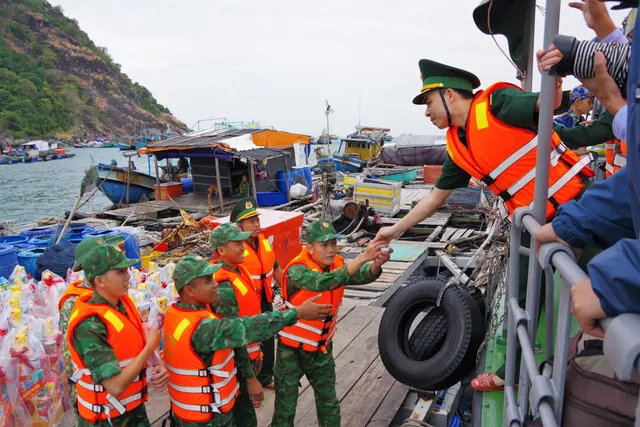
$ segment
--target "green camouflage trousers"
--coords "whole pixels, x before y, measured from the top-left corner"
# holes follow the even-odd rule
[[[253,403],[248,393],[246,380],[238,373],[238,379],[240,387],[240,393],[233,408],[233,419],[235,427],[257,427],[257,418],[253,404]]]
[[[282,345],[278,345],[274,372],[275,392],[275,409],[272,422],[272,427],[293,427],[294,423],[300,382],[301,377],[305,374],[314,392],[319,427],[333,427],[340,426],[340,405],[336,393],[336,379],[335,366],[332,351],[332,345],[328,346],[326,354],[320,351],[314,352],[307,352]]]

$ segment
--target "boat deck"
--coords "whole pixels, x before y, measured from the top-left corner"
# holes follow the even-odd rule
[[[378,328],[384,309],[376,307],[352,306],[345,305],[341,309],[338,329],[333,345],[337,379],[336,389],[341,405],[342,426],[363,427],[388,427],[407,394],[410,388],[395,381],[384,367],[379,356],[377,340]],[[301,382],[295,425],[307,427],[317,426],[314,394],[307,380],[303,378]],[[168,395],[166,391],[161,393],[152,393],[146,407],[152,426],[159,426],[168,415]],[[274,391],[265,390],[265,399],[257,412],[259,426],[269,426],[273,414],[275,395]],[[72,427],[76,421],[73,411],[67,411],[60,424],[61,427]]]

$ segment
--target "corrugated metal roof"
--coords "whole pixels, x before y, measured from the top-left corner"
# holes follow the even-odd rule
[[[183,149],[212,147],[216,143],[232,138],[248,134],[251,134],[263,131],[259,129],[235,129],[231,129],[211,130],[196,132],[174,137],[158,143],[148,146],[148,152],[153,152],[165,150],[171,148]]]

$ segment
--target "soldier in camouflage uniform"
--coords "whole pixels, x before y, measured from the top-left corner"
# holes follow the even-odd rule
[[[230,215],[230,221],[235,222],[242,231],[248,231],[252,232],[251,236],[245,241],[245,245],[253,247],[253,253],[256,258],[260,258],[260,264],[256,264],[259,270],[262,264],[266,263],[268,258],[261,247],[259,239],[263,238],[260,234],[260,222],[256,199],[252,197],[246,197],[238,201],[234,206]],[[272,390],[274,389],[273,378],[273,370],[275,359],[275,341],[273,336],[262,342],[262,349],[263,357],[257,360],[254,369],[257,373],[257,377],[263,387]],[[260,288],[261,313],[273,311],[273,305],[268,297],[267,290],[264,284],[267,282],[263,280],[263,284]],[[272,277],[278,285],[282,280],[283,271],[276,258],[272,266]],[[245,260],[244,264],[252,275],[260,275],[260,271],[252,271],[253,265],[249,265]],[[248,248],[245,252],[245,257],[250,256]],[[270,290],[272,296],[274,292]]]
[[[266,313],[251,317],[221,319],[211,318],[202,320],[193,333],[191,340],[192,349],[207,366],[211,365],[215,351],[232,348],[242,348],[251,343],[261,341],[275,334],[286,326],[295,324],[298,318],[320,319],[326,316],[330,310],[329,305],[315,305],[310,300],[306,307],[285,311]],[[176,288],[180,295],[180,302],[175,305],[182,310],[207,310],[208,305],[216,306],[219,285],[214,281],[212,275],[220,268],[221,264],[212,265],[200,256],[189,255],[178,263],[172,275]],[[184,427],[235,427],[233,412],[223,414],[214,412],[210,421],[204,423],[184,422],[174,415],[173,419],[177,426]],[[172,338],[165,335],[165,342]]]
[[[345,285],[358,285],[374,282],[382,273],[381,265],[389,260],[392,250],[383,243],[370,243],[365,251],[339,268],[332,269],[332,265],[337,258],[337,235],[332,224],[325,219],[313,223],[306,229],[305,236],[307,244],[300,257],[306,252],[313,263],[324,271],[316,271],[294,259],[285,269],[283,292],[289,302],[298,291],[320,294],[335,290]],[[282,343],[282,335],[277,348],[274,374],[275,378],[275,409],[271,427],[293,427],[295,418],[300,380],[305,374],[314,391],[319,427],[340,427],[340,404],[336,394],[336,375],[331,343],[313,351],[302,350],[302,345],[294,347]],[[334,307],[334,316],[337,316],[337,307]]]
[[[262,387],[256,376],[253,366],[246,347],[238,347],[234,349],[238,373],[238,379],[240,386],[240,393],[234,408],[234,419],[237,427],[257,427],[257,420],[253,400],[263,401],[263,392]],[[238,266],[244,259],[244,241],[252,234],[248,232],[242,232],[234,223],[224,223],[215,228],[210,237],[210,243],[213,251],[218,253],[220,267],[240,273]],[[233,286],[228,280],[219,282],[219,298],[212,306],[213,312],[224,318],[238,318],[240,310]],[[237,260],[227,256],[226,251],[219,251],[220,247],[231,248],[232,244],[241,259]],[[253,288],[252,283],[247,284]]]
[[[121,368],[113,349],[107,340],[107,327],[97,315],[88,317],[78,324],[72,338],[73,347],[91,374],[94,384],[101,384],[106,391],[124,389],[134,380],[134,376],[127,382],[131,369],[135,370],[138,364],[142,367],[159,343],[159,335],[157,329],[153,329],[147,333],[146,346],[140,356],[135,358],[127,367]],[[109,243],[99,237],[83,240],[83,250],[76,253],[74,270],[84,270],[86,279],[94,290],[93,296],[88,300],[87,304],[106,305],[125,314],[126,310],[120,298],[127,295],[129,279],[128,268],[139,261],[134,259],[127,259],[122,250],[117,246]],[[144,403],[131,411],[107,421],[92,423],[78,416],[76,426],[81,427],[97,426],[102,427],[142,427],[150,426]],[[164,365],[157,365],[151,378],[151,384],[158,389],[164,389],[168,381],[168,374]]]

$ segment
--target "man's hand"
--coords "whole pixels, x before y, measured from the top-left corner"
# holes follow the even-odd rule
[[[540,72],[547,71],[554,65],[559,63],[563,57],[562,53],[555,47],[552,43],[547,50],[542,49],[537,51],[536,55],[538,66]]]
[[[390,260],[391,255],[394,250],[389,247],[382,249],[377,257],[373,261],[371,268],[371,273],[375,276],[380,275],[382,265]]]
[[[246,379],[249,397],[254,401],[262,402],[264,398],[264,395],[262,386],[256,377]]]
[[[315,304],[314,302],[319,299],[322,295],[317,295],[309,299],[304,302],[296,308],[298,319],[309,320],[322,320],[326,318],[330,313],[332,308],[332,304]]]
[[[539,255],[540,246],[545,243],[550,243],[555,242],[563,244],[570,247],[567,243],[558,236],[553,228],[551,223],[548,223],[539,228],[534,234],[536,255],[537,254]],[[578,249],[572,248],[574,251]]]
[[[569,7],[582,11],[586,25],[595,32],[598,39],[601,40],[611,33],[616,28],[609,14],[605,4],[603,2],[596,0],[586,0],[582,1],[569,3]]]
[[[367,262],[375,260],[380,254],[383,247],[386,247],[388,244],[380,240],[374,241],[368,244],[365,250],[359,257],[361,257],[362,261]]]
[[[261,355],[260,357],[259,357],[253,361],[253,368],[256,375],[257,375],[261,372],[263,365],[263,359]]]
[[[391,240],[399,238],[402,233],[394,229],[394,227],[382,227],[378,232],[372,243],[381,242],[388,244]]]
[[[571,310],[572,314],[576,317],[579,324],[584,332],[600,338],[604,338],[605,331],[597,325],[597,321],[606,317],[604,312],[601,307],[599,299],[593,290],[589,278],[579,282],[571,288],[572,305]]]
[[[164,391],[166,388],[169,381],[169,377],[168,372],[164,364],[163,363],[153,367],[152,374],[150,380],[151,385],[158,391]]]
[[[160,342],[160,334],[158,328],[154,327],[149,328],[151,329],[146,330],[146,345],[147,349],[152,351],[154,350],[159,346]]]
[[[626,100],[623,98],[619,88],[614,80],[609,74],[607,68],[607,62],[606,58],[602,52],[596,52],[594,55],[594,65],[595,77],[591,79],[579,79],[587,89],[589,89],[605,108],[613,115],[614,115],[623,107],[627,104]]]

